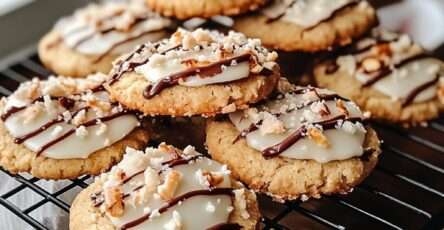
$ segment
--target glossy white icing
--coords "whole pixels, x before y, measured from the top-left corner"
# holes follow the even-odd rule
[[[379,41],[375,38],[370,37],[356,43],[358,47],[366,47],[366,45],[372,44],[371,48],[363,52],[360,52],[354,55],[342,56],[338,58],[337,62],[340,67],[364,84],[372,79],[375,75],[379,75],[377,71],[383,71],[388,68],[390,72],[369,86],[373,88],[397,101],[403,101],[413,92],[419,87],[435,80],[439,77],[444,76],[444,66],[443,62],[435,58],[425,56],[421,56],[425,51],[416,44],[406,35],[398,35],[394,37],[392,34],[384,31],[377,32],[381,34],[373,36],[391,37],[388,41]],[[412,103],[417,103],[427,101],[436,97],[438,86],[438,80],[436,83],[423,90],[413,99]],[[406,62],[409,58],[411,61]]]
[[[336,100],[328,101],[324,102],[331,114],[327,115],[321,115],[318,111],[322,103],[315,103],[307,105],[310,101],[315,101],[319,100],[317,96],[309,96],[302,94],[286,94],[284,98],[267,102],[264,107],[258,109],[259,113],[248,111],[240,111],[230,114],[230,119],[239,131],[246,130],[251,124],[256,123],[262,120],[262,124],[259,129],[249,133],[245,138],[250,147],[260,151],[280,143],[297,130],[303,126],[310,127],[310,123],[329,120],[343,113],[336,105]],[[366,135],[366,131],[361,123],[357,122],[343,122],[340,120],[335,129],[328,130],[324,130],[323,133],[329,143],[328,147],[321,145],[308,136],[301,139],[280,154],[280,156],[295,159],[310,159],[323,163],[336,160],[343,160],[362,155],[363,153],[363,143]],[[354,103],[343,101],[344,106],[348,111],[350,117],[364,118],[358,107]],[[266,130],[274,126],[279,126],[279,122],[283,124],[283,128],[278,132],[267,132]],[[270,114],[282,114],[278,116],[272,115],[278,121],[267,122]],[[321,89],[317,89],[319,94],[334,94],[333,92]]]
[[[230,177],[226,167],[214,161],[203,156],[186,164],[179,165],[171,167],[165,166],[160,166],[160,163],[170,161],[175,157],[169,151],[158,149],[149,148],[144,152],[128,149],[123,161],[113,168],[110,173],[103,175],[101,179],[105,186],[105,191],[108,184],[120,184],[124,194],[130,194],[124,201],[124,211],[122,216],[115,217],[106,212],[106,214],[116,227],[121,227],[125,224],[138,219],[148,213],[154,213],[161,207],[167,204],[168,200],[162,199],[158,192],[160,186],[156,183],[151,186],[146,185],[146,181],[165,181],[170,169],[180,173],[181,177],[177,188],[175,189],[173,197],[177,197],[190,192],[198,190],[205,190],[209,189],[207,182],[203,181],[201,172],[206,171],[219,174],[223,176],[223,181],[215,187],[222,188],[228,188],[232,186]],[[234,197],[223,195],[200,195],[188,199],[172,207],[163,213],[151,214],[150,219],[130,229],[168,229],[167,226],[176,220],[180,226],[180,229],[205,229],[220,223],[227,223],[232,210]],[[114,176],[119,170],[123,170],[126,175],[130,176],[137,172],[146,170],[144,173],[132,178],[129,182],[122,184],[115,180]],[[181,155],[186,158],[200,155],[188,146],[188,155]],[[153,189],[154,192],[144,196],[142,194],[145,189]],[[143,188],[134,192],[139,186],[144,186]],[[156,172],[161,171],[159,175]]]
[[[78,11],[72,16],[61,19],[54,28],[61,34],[65,43],[70,47],[81,53],[92,55],[98,55],[103,54],[109,51],[114,54],[121,54],[129,51],[136,45],[149,41],[157,41],[165,37],[168,33],[164,29],[172,25],[171,20],[162,17],[145,8],[143,1],[136,0],[123,3],[114,2],[104,3],[101,5],[92,4]],[[109,29],[107,28],[116,28],[109,31],[102,33],[100,31]]]
[[[93,106],[86,110],[81,109],[87,107],[87,102],[80,98],[87,96],[100,101],[106,106],[109,102],[108,94],[103,91],[94,93],[86,92],[81,96],[66,95],[66,97],[75,101],[75,105],[68,109],[62,106],[56,98],[50,98],[47,93],[42,102],[36,102],[20,96],[19,91],[8,97],[3,113],[14,107],[26,106],[26,108],[13,114],[3,122],[10,135],[15,138],[22,137],[35,131],[54,120],[60,119],[60,122],[56,122],[51,125],[34,136],[26,139],[22,144],[31,151],[38,152],[48,143],[56,139],[73,130],[74,132],[70,135],[49,147],[44,150],[41,154],[46,157],[54,159],[84,159],[94,152],[110,145],[122,139],[139,125],[137,117],[133,114],[124,114],[107,121],[100,122],[90,126],[82,126],[84,123],[113,115],[119,113],[120,109],[116,106],[112,106],[109,111],[101,111],[100,108]],[[47,82],[41,82],[39,87],[44,87],[50,83]],[[74,122],[79,119],[81,114],[85,115],[78,124]]]
[[[201,57],[204,56],[203,52],[198,52],[191,54],[187,54],[182,56],[162,62],[157,62],[153,63],[153,61],[147,63],[147,64],[140,67],[136,68],[136,72],[143,75],[151,82],[155,82],[159,81],[164,78],[186,70],[191,67],[183,62],[183,60],[188,59],[198,59],[200,55]],[[223,70],[222,73],[207,77],[203,76],[204,77],[198,76],[200,75],[191,76],[184,80],[179,82],[180,85],[195,87],[206,85],[233,81],[249,77],[250,71],[249,62],[248,62],[235,63],[237,64],[222,67]],[[219,60],[206,60],[212,62],[216,62]]]
[[[408,64],[398,69],[386,77],[377,82],[372,87],[396,100],[401,100],[407,98],[408,95],[418,87],[428,82],[432,81],[436,78],[437,74],[443,71],[442,67],[442,63],[440,60],[432,58],[426,58]],[[413,101],[415,103],[427,101],[436,97],[438,84],[434,84],[434,85],[421,92]]]
[[[262,47],[260,41],[256,39],[248,39],[243,34],[232,32],[226,35],[216,32],[200,29],[191,32],[180,29],[169,39],[166,39],[159,43],[157,47],[152,44],[146,44],[145,50],[136,55],[139,58],[146,55],[146,63],[135,68],[135,72],[145,76],[148,81],[152,83],[156,83],[167,77],[190,70],[197,68],[204,68],[219,62],[221,72],[215,70],[208,76],[201,74],[184,77],[178,84],[192,87],[233,81],[249,77],[251,73],[259,73],[263,68],[272,69],[276,63],[277,53],[269,51]],[[238,61],[232,60],[249,54],[251,58],[244,58]],[[177,48],[167,52],[172,46]],[[229,62],[223,62],[229,60]]]
[[[304,28],[309,28],[314,26],[318,24],[322,21],[328,18],[337,10],[345,6],[350,3],[356,0],[276,0],[268,7],[263,9],[262,12],[265,15],[271,18],[275,18],[280,17],[280,20],[296,24]],[[364,1],[362,4],[366,4]]]

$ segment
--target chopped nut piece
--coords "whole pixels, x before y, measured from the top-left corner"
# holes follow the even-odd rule
[[[204,170],[202,173],[206,178],[210,186],[211,187],[215,187],[224,181],[224,177],[221,173],[213,172],[209,172]]]
[[[263,117],[262,123],[259,128],[260,132],[264,135],[269,134],[278,134],[283,133],[286,131],[284,123],[275,116],[269,113],[263,113],[264,115],[264,119]]]
[[[76,126],[78,126],[85,122],[86,120],[86,110],[82,110],[76,114],[72,119],[71,123]]]
[[[175,170],[171,170],[167,175],[164,183],[158,187],[158,192],[162,199],[165,200],[169,200],[174,197],[175,192],[179,184],[182,177],[182,176],[179,172]]]
[[[236,110],[236,105],[233,103],[232,103],[228,105],[224,107],[223,107],[221,112],[225,114],[228,113],[235,112]]]
[[[106,210],[111,216],[116,217],[120,217],[123,215],[124,211],[123,192],[120,186],[114,186],[104,189],[105,205]]]
[[[322,131],[316,128],[309,128],[308,130],[308,134],[309,138],[313,140],[315,143],[325,148],[329,148],[330,147],[330,143],[329,143],[327,138],[323,133]]]
[[[362,65],[364,69],[367,73],[369,73],[377,71],[381,68],[381,64],[379,60],[375,58],[367,58],[363,60]]]
[[[349,116],[349,112],[346,107],[343,101],[339,99],[339,100],[336,101],[336,105],[337,107],[341,112],[342,113],[347,117]]]

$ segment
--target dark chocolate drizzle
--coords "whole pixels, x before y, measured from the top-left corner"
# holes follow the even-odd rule
[[[4,121],[6,121],[10,116],[27,108],[30,105],[25,105],[27,106],[16,107],[14,106],[10,108],[4,113],[0,116],[0,118]],[[41,102],[44,101],[44,97],[42,96],[39,97],[33,100],[30,104],[31,105],[37,102]],[[61,98],[65,98],[64,97],[56,96],[50,96],[50,99],[53,100],[59,100],[59,102]]]
[[[165,166],[172,168],[176,166],[188,164],[189,162],[205,157],[202,155],[197,155],[187,158],[183,158],[182,156],[178,156],[178,157],[168,161],[162,162],[162,165]],[[103,191],[98,192],[91,195],[91,198],[95,207],[98,207],[103,204],[104,200],[103,199]],[[122,185],[126,184],[136,177],[143,174],[146,170],[141,170],[126,178],[122,181]],[[133,191],[133,192],[139,190],[144,185],[136,187]],[[132,194],[130,193],[124,195],[125,198],[130,196]],[[158,171],[159,174],[163,172],[165,169]],[[102,196],[101,200],[97,197]],[[96,200],[100,200],[98,201],[96,203]]]
[[[394,68],[395,69],[400,68],[414,61],[430,57],[428,54],[426,54],[420,53],[422,54],[415,55],[405,59],[398,63],[393,66],[393,68],[387,67],[381,69],[376,72],[375,71],[375,75],[371,77],[371,79],[361,85],[364,87],[368,87],[372,85],[386,77],[392,73]]]
[[[165,30],[163,29],[156,29],[158,30],[147,31],[132,37],[129,37],[125,39],[114,44],[108,49],[94,60],[93,63],[97,63],[99,62],[105,57],[113,50],[119,46],[129,42],[140,38],[149,34],[160,32]]]
[[[266,158],[271,158],[279,155],[290,147],[298,141],[306,136],[307,129],[307,125],[303,125],[291,134],[281,142],[277,144],[267,148],[262,151],[263,156]],[[321,126],[323,130],[335,129],[336,125],[339,120],[354,122],[361,122],[364,120],[359,117],[352,118],[348,118],[344,115],[340,115],[331,119],[313,123],[309,124],[316,126]]]
[[[233,60],[239,62],[237,63],[249,61],[252,59],[252,55],[250,53],[246,53],[241,55],[223,60],[210,64],[206,66],[194,67],[168,76],[157,82],[152,85],[151,84],[147,86],[143,93],[143,96],[148,99],[152,98],[166,88],[176,85],[180,82],[179,81],[191,76],[198,75],[203,78],[206,77],[210,77],[219,74],[223,72],[222,66],[230,66]]]
[[[126,62],[130,61],[136,54],[141,54],[146,46],[145,44],[144,44],[140,46],[132,53],[126,58],[122,61],[119,64],[116,71],[112,74],[110,79],[108,82],[109,86],[114,84],[119,80],[122,75],[128,72],[132,71],[139,66],[146,64],[149,60],[149,58],[146,59],[140,62],[129,62],[127,67],[124,70],[123,67]],[[180,48],[183,45],[176,45],[166,50],[161,52],[160,54],[165,54],[170,51]],[[157,43],[156,46],[159,46],[159,43]]]
[[[117,29],[116,26],[110,26],[112,27],[104,28],[103,28],[98,31],[96,31],[86,35],[73,45],[73,48],[77,48],[77,47],[93,38],[96,34],[96,32],[98,32],[100,34],[105,35],[114,31],[118,31],[118,27]],[[138,24],[148,19],[150,17],[144,16],[146,17],[139,17],[137,18],[130,24],[128,29],[132,29],[133,28]],[[88,27],[84,27],[85,30]],[[118,15],[115,15],[112,17],[116,16]],[[112,18],[111,16],[109,19]]]
[[[123,110],[125,111],[120,112],[110,115],[94,119],[86,122],[80,125],[81,126],[89,127],[92,126],[99,124],[100,122],[104,122],[109,121],[121,116],[129,114],[133,114],[133,112],[128,110]],[[75,133],[77,127],[76,127],[69,130],[64,134],[59,137],[52,140],[42,146],[36,153],[37,156],[39,156],[47,149],[65,139]]]
[[[242,226],[236,223],[221,223],[216,225],[215,225],[211,227],[207,228],[207,230],[238,230],[242,229]]]
[[[430,87],[431,87],[436,84],[439,80],[440,79],[440,75],[438,73],[434,79],[421,85],[416,88],[402,101],[401,106],[404,107],[405,107],[411,104],[418,95]]]
[[[313,88],[311,88],[307,89],[316,92],[318,99],[299,105],[294,108],[285,111],[285,113],[293,112],[293,111],[302,109],[307,107],[314,103],[318,102],[327,101],[340,100],[349,101],[349,100],[340,96],[336,94],[318,94],[318,92]],[[241,131],[239,135],[233,140],[233,144],[240,140],[240,139],[245,137],[250,133],[257,130],[260,125],[261,125],[262,121],[262,120],[255,124],[252,124],[247,128]],[[299,94],[303,93],[306,89],[299,89],[290,93],[294,94]],[[330,112],[327,106],[323,105],[328,114]],[[282,113],[281,113],[277,114],[272,114],[278,116],[282,115]]]
[[[353,7],[360,3],[361,0],[355,0],[335,10],[329,15],[325,18],[321,20],[315,25],[306,28],[305,27],[303,31],[308,31],[314,28],[320,24],[328,21],[335,17],[338,14],[343,10],[350,7]],[[286,10],[276,17],[272,18],[267,18],[266,23],[271,23],[275,21],[280,20],[286,14]],[[295,4],[296,0],[288,7],[289,8],[290,8]]]
[[[172,207],[173,207],[179,203],[196,196],[222,195],[233,196],[234,196],[233,189],[231,188],[213,188],[215,189],[207,190],[197,190],[186,193],[174,198],[167,202],[168,203],[157,210],[161,214],[167,211]],[[141,224],[146,221],[149,220],[150,216],[153,213],[148,213],[139,218],[124,224],[120,229],[125,230],[136,226]]]

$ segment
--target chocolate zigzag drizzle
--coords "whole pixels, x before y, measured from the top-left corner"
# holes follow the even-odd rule
[[[318,94],[316,90],[312,88],[309,88],[310,91],[313,91],[317,93],[318,99],[299,105],[294,108],[284,111],[287,113],[302,109],[307,107],[317,102],[326,101],[330,101],[339,100],[350,101],[336,94]],[[241,131],[239,135],[233,140],[233,144],[240,140],[240,138],[244,138],[245,137],[250,133],[257,130],[261,124],[262,120],[255,124],[251,124],[247,129]],[[303,90],[299,90],[291,92],[293,94],[299,94],[303,93],[305,89],[301,89]],[[282,115],[282,113],[281,113],[277,114],[272,114],[278,116]],[[327,109],[328,111],[328,107],[324,107]]]
[[[12,107],[8,109],[5,113],[3,113],[0,117],[3,120],[1,121],[6,121],[9,117],[16,113],[21,111],[27,108],[29,106],[23,106],[19,107],[13,106]],[[30,104],[33,104],[37,102],[42,102],[44,100],[43,96],[41,96],[33,100]],[[51,97],[51,99],[57,99],[60,97]]]
[[[439,81],[440,77],[440,76],[438,73],[434,79],[419,86],[412,91],[403,101],[401,105],[403,107],[410,105],[418,95],[430,87],[434,85]]]
[[[104,28],[103,28],[98,31],[94,31],[91,33],[86,35],[78,41],[73,45],[73,48],[77,48],[78,47],[82,44],[88,41],[93,38],[96,34],[96,32],[102,35],[105,35],[114,31],[118,31],[118,28],[115,26],[110,26],[112,27]],[[144,16],[146,17],[138,17],[128,26],[128,30],[130,30],[136,26],[138,24],[148,19],[150,17]],[[106,20],[108,20],[106,19],[105,19],[98,22],[99,24],[103,24]],[[85,25],[83,28],[78,31],[76,30],[77,32],[81,32],[82,29],[85,29],[89,26]],[[108,19],[112,19],[114,17],[119,15],[114,15]],[[75,34],[75,32],[69,34],[71,34],[71,35]]]
[[[29,106],[38,102],[43,102],[45,97],[41,96],[32,101],[29,105],[19,107],[13,106],[0,116],[0,117],[2,121],[6,121],[8,118],[16,113],[21,111],[25,109]],[[51,100],[58,100],[58,101],[64,108],[69,109],[76,103],[73,99],[63,96],[49,96]],[[99,85],[91,89],[91,92],[94,93],[101,92],[105,90],[103,86],[103,84],[99,84]],[[72,96],[77,96],[82,94],[80,93],[75,93],[77,94],[72,94]]]
[[[29,133],[23,135],[19,137],[14,138],[14,143],[19,144],[20,144],[33,137],[45,131],[49,128],[56,124],[60,123],[64,121],[63,115],[61,114],[59,114],[56,118],[44,124],[37,129]],[[88,107],[84,107],[76,111],[71,114],[71,117],[75,117],[78,113],[84,110],[85,112],[90,108]]]
[[[163,167],[164,166],[167,166],[167,168],[173,168],[180,165],[184,165],[189,163],[189,162],[205,157],[202,155],[198,155],[187,158],[183,158],[182,156],[178,156],[177,158],[167,161],[161,163]],[[100,192],[94,193],[91,197],[91,198],[95,207],[98,207],[103,204],[104,201],[103,196],[103,191],[98,191]],[[146,170],[142,170],[135,173],[122,181],[122,185],[129,183],[131,180],[138,176],[143,174]],[[140,189],[142,189],[138,187],[133,190],[133,192],[134,192]],[[124,197],[128,197],[132,194],[125,194]],[[162,173],[165,169],[161,169],[158,173]],[[100,199],[98,197],[102,196]]]
[[[262,153],[265,158],[269,158],[274,157],[279,155],[290,147],[298,141],[306,136],[305,134],[308,130],[308,125],[303,125],[295,131],[289,136],[281,142],[273,146],[267,148],[262,151]],[[321,126],[323,130],[335,129],[338,121],[343,120],[341,121],[360,122],[364,120],[359,117],[353,118],[349,118],[345,115],[340,115],[331,119],[313,123],[308,124],[310,125],[317,126]]]
[[[238,56],[219,61],[205,66],[195,67],[170,75],[157,82],[152,85],[151,84],[147,86],[143,93],[143,96],[148,99],[152,98],[166,88],[176,85],[180,82],[179,81],[187,78],[191,76],[199,75],[201,77],[210,77],[219,74],[223,72],[222,66],[229,66],[234,61],[238,62],[238,63],[250,61],[252,59],[252,55],[250,53],[246,53]]]
[[[234,196],[234,193],[232,188],[214,188],[210,190],[197,190],[186,193],[174,198],[167,202],[168,203],[157,210],[161,214],[167,211],[171,208],[178,204],[178,203],[183,202],[188,199],[197,196],[204,196],[221,195]],[[122,225],[121,230],[125,230],[136,226],[141,224],[149,219],[152,213],[151,212],[146,214],[141,217],[129,222]]]
[[[421,53],[410,57],[405,59],[398,63],[393,66],[393,68],[387,67],[384,68],[375,72],[376,74],[371,79],[361,85],[364,87],[368,87],[372,85],[386,77],[392,73],[394,68],[395,69],[400,68],[412,62],[421,59],[428,58],[431,56],[426,54]]]
[[[146,46],[145,44],[144,44],[140,46],[132,53],[120,63],[116,71],[112,74],[110,79],[108,82],[109,86],[114,84],[119,80],[122,75],[129,72],[134,71],[134,69],[149,62],[150,59],[148,58],[140,62],[132,62],[126,63],[130,60],[137,54],[141,54]],[[181,44],[174,46],[166,50],[161,52],[160,54],[165,54],[170,51],[171,51],[179,48],[183,46]],[[156,49],[160,44],[161,43],[156,43],[155,45]],[[125,62],[127,66],[124,68]]]
[[[320,24],[322,23],[330,20],[340,13],[344,9],[358,5],[361,1],[362,0],[357,0],[350,2],[335,10],[329,15],[325,18],[320,21],[315,25],[306,28],[305,27],[303,31],[308,31],[314,28]],[[286,12],[286,9],[285,11],[275,17],[268,17],[266,21],[266,23],[271,23],[278,20],[285,16]],[[294,2],[287,7],[287,9],[290,8],[295,4],[297,0],[294,1]]]
[[[80,126],[89,127],[97,125],[101,122],[104,122],[109,121],[121,116],[129,114],[133,114],[133,112],[128,110],[123,110],[125,111],[120,112],[110,115],[94,119],[84,123],[78,126]],[[76,132],[77,127],[74,127],[61,136],[50,141],[43,145],[36,153],[37,156],[40,156],[43,152],[44,151],[50,147],[62,141]]]
[[[97,63],[103,59],[105,57],[113,50],[119,46],[131,41],[136,40],[142,37],[147,35],[164,31],[168,30],[166,29],[156,29],[158,30],[147,31],[135,36],[131,37],[128,38],[117,43],[116,43],[107,50],[101,55],[95,59],[93,63]]]

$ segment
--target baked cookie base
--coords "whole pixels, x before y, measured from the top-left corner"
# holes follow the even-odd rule
[[[93,193],[99,192],[101,190],[101,186],[100,182],[95,182],[79,194],[73,202],[70,211],[70,222],[69,226],[71,230],[116,230],[111,221],[104,215],[100,212],[98,208],[94,207],[93,203],[90,197]],[[260,214],[255,194],[251,192],[246,192],[247,210],[250,215],[250,219],[245,219],[241,217],[240,209],[234,201],[234,210],[230,216],[229,223],[237,223],[244,227],[241,229],[252,230],[256,229],[260,219]],[[239,185],[235,187],[242,187]],[[234,183],[238,182],[232,181]]]
[[[213,16],[220,15],[226,15],[228,16],[237,15],[245,12],[254,10],[258,8],[266,2],[265,0],[210,0],[212,1],[204,0],[167,0],[169,1],[161,0],[146,0],[147,5],[151,7],[150,8],[159,13],[169,17],[175,17],[179,19],[186,19],[194,17],[208,18]]]
[[[313,52],[329,50],[337,46],[343,46],[351,43],[353,39],[361,36],[377,24],[377,19],[375,10],[371,6],[363,7],[359,5],[343,9],[336,14],[333,18],[307,30],[293,23],[278,20],[267,24],[267,17],[258,13],[249,15],[242,16],[235,20],[234,29],[245,34],[250,37],[260,38],[265,46],[275,49],[286,51],[292,51]]]
[[[314,71],[314,79],[317,85],[335,91],[342,96],[350,99],[357,103],[360,108],[371,113],[371,117],[372,119],[384,122],[401,124],[405,126],[416,125],[421,124],[427,121],[438,117],[440,112],[444,111],[444,102],[443,104],[444,94],[441,102],[439,96],[432,100],[425,102],[411,104],[403,108],[401,102],[392,100],[391,98],[376,90],[371,87],[361,87],[361,83],[344,70],[339,69],[336,73],[330,74],[326,74],[326,65],[322,64],[317,66]]]
[[[149,83],[144,76],[132,72],[123,74],[114,84],[105,86],[112,98],[131,109],[140,111],[147,115],[191,116],[196,115],[213,116],[220,113],[226,113],[235,111],[237,109],[247,108],[249,104],[255,103],[263,99],[272,92],[276,85],[280,76],[277,72],[269,76],[251,76],[245,79],[229,83],[214,84],[197,87],[188,87],[179,85],[164,89],[162,92],[150,99],[146,99],[142,94]]]
[[[42,38],[38,46],[38,50],[39,58],[46,67],[59,75],[73,77],[85,77],[90,74],[99,72],[108,73],[112,67],[112,62],[120,55],[111,54],[101,57],[97,55],[86,55],[73,50],[64,43],[59,33],[55,31],[51,31]],[[101,59],[97,61],[99,57]]]
[[[148,133],[142,129],[138,128],[133,131],[123,139],[103,149],[97,151],[92,154],[86,159],[68,159],[64,160],[47,158],[43,156],[36,156],[36,153],[30,150],[23,145],[14,143],[14,139],[10,136],[3,123],[0,120],[0,166],[14,174],[23,172],[27,172],[38,178],[45,179],[74,179],[82,175],[97,175],[107,170],[121,160],[124,154],[126,147],[130,147],[138,149],[143,148],[148,143],[149,137]]]
[[[232,172],[233,176],[246,184],[249,188],[261,193],[267,194],[279,201],[311,198],[319,198],[325,194],[347,193],[355,186],[364,180],[370,173],[376,165],[380,153],[379,140],[374,130],[369,129],[364,143],[365,148],[371,148],[375,150],[368,156],[339,161],[334,161],[322,164],[313,160],[298,160],[281,157],[277,157],[266,160],[259,151],[251,148],[247,145],[245,138],[242,138],[233,144],[240,132],[228,121],[209,121],[207,125],[207,137],[206,142],[209,152],[213,159],[227,165]]]

